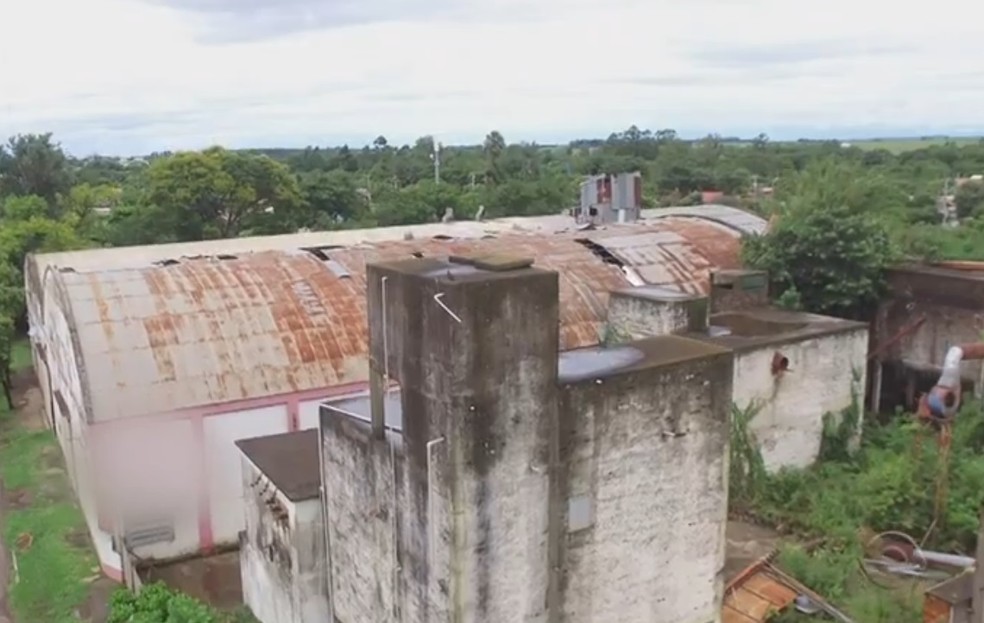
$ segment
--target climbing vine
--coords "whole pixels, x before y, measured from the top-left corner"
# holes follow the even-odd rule
[[[842,461],[849,460],[854,453],[858,444],[859,426],[862,416],[861,389],[861,370],[855,366],[852,370],[851,397],[851,404],[838,415],[829,412],[823,416],[823,429],[818,460],[822,462],[831,461]]]
[[[761,404],[752,402],[742,408],[732,402],[731,411],[729,493],[729,511],[742,515],[753,507],[767,480],[767,474],[759,446],[750,426],[751,422],[761,409]]]

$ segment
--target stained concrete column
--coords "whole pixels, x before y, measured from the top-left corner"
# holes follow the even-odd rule
[[[457,622],[546,621],[549,578],[548,544],[551,533],[547,501],[550,493],[550,441],[557,419],[558,281],[556,273],[531,268],[529,261],[501,258],[461,258],[455,261],[424,259],[368,266],[370,344],[374,360],[387,362],[390,376],[401,384],[405,450],[410,472],[419,485],[418,512],[434,506],[419,538],[430,541],[427,570],[431,584],[445,588],[447,620]],[[427,442],[444,440],[435,447],[428,461]],[[441,504],[426,503],[436,495]]]

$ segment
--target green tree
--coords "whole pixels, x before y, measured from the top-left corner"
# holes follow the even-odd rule
[[[784,197],[781,215],[766,235],[745,239],[743,246],[744,259],[751,266],[766,270],[779,286],[778,297],[795,288],[798,301],[809,311],[847,317],[866,318],[879,299],[884,287],[884,271],[895,258],[895,252],[882,216],[868,207],[868,181],[860,177],[851,177],[846,169],[821,165],[802,173],[791,185],[797,191]],[[840,185],[832,188],[828,185],[835,178]]]
[[[956,205],[957,213],[960,218],[976,217],[984,213],[984,183],[977,181],[970,181],[960,186],[955,193],[954,198]]]
[[[34,195],[28,195],[24,196],[12,196],[8,197],[3,201],[2,208],[2,218],[7,221],[19,221],[28,220],[34,218],[45,218],[48,210],[48,206],[45,200],[41,197]]]
[[[300,191],[310,213],[307,217],[307,222],[318,228],[331,228],[342,222],[360,219],[365,216],[367,202],[359,192],[355,179],[352,175],[341,170],[319,171],[300,176]]]
[[[0,194],[29,195],[41,196],[48,203],[50,211],[49,215],[54,216],[58,196],[70,187],[71,181],[67,158],[59,144],[52,141],[52,135],[48,133],[19,135],[12,137],[5,146],[0,146]]]
[[[234,237],[246,233],[264,234],[290,231],[296,228],[302,202],[297,182],[286,167],[265,156],[234,152],[216,147],[200,152],[183,152],[154,161],[148,169],[144,204],[158,207],[156,215],[164,219],[160,226],[180,240]]]

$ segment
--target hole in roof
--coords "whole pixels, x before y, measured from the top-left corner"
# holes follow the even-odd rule
[[[324,261],[326,261],[330,259],[326,252],[336,249],[343,248],[339,245],[321,245],[323,246],[306,247],[302,247],[301,250],[307,252]]]
[[[159,266],[170,266],[175,265],[181,263],[177,260],[173,259],[164,259],[157,261],[153,262],[154,265]]]
[[[600,244],[590,239],[575,239],[576,242],[587,248],[606,263],[615,265],[619,267],[623,267],[624,263],[606,248]]]
[[[445,241],[448,240],[452,240],[453,238],[452,236],[444,234],[440,234],[433,236],[434,241],[435,240],[441,240]]]
[[[422,252],[418,251],[415,251],[411,253],[412,256],[416,258],[423,258],[424,256]]]
[[[233,260],[237,259],[237,255],[225,254],[219,254],[215,256],[215,258],[221,260]]]

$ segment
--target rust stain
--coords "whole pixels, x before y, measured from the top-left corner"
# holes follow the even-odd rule
[[[771,616],[789,607],[800,593],[777,574],[771,572],[770,563],[772,557],[766,557],[755,562],[744,570],[729,582],[725,589],[725,595],[722,607],[722,623],[764,623]]]
[[[336,274],[323,260],[302,251],[265,251],[240,255],[237,259],[187,258],[175,264],[124,271],[91,272],[74,278],[91,287],[105,343],[93,346],[112,355],[114,369],[103,373],[110,381],[124,379],[128,387],[163,385],[160,398],[174,403],[158,406],[160,410],[317,388],[358,381],[368,349],[366,306],[366,262],[466,254],[509,253],[533,258],[536,267],[559,272],[560,342],[564,350],[594,345],[601,341],[610,292],[631,286],[623,270],[577,240],[587,238],[601,245],[622,240],[625,247],[611,251],[629,266],[649,267],[687,292],[707,292],[710,268],[737,266],[738,236],[692,220],[667,218],[652,225],[619,226],[593,232],[571,232],[547,235],[518,232],[479,239],[421,239],[384,242],[327,251],[328,257],[345,267],[347,275]],[[138,378],[140,366],[130,365],[129,355],[148,348],[156,369],[152,378]],[[146,343],[123,343],[135,340],[131,325],[142,327]],[[106,296],[119,290],[126,296]]]

